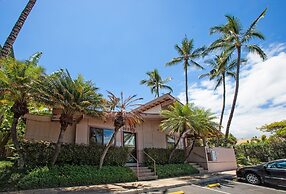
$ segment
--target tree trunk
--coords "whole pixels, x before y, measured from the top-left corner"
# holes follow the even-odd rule
[[[185,62],[185,91],[186,95],[185,93],[186,97],[186,103],[187,105],[189,101],[188,96],[188,77],[187,72],[188,74],[187,69],[187,62]]]
[[[237,48],[237,52],[238,56],[237,61],[236,78],[236,83],[234,96],[232,105],[231,110],[227,124],[227,126],[225,136],[225,140],[227,140],[229,135],[230,128],[231,122],[233,117],[236,104],[238,94],[239,86],[239,75],[240,71],[241,55],[241,48],[239,45]]]
[[[24,166],[24,160],[23,155],[21,151],[19,142],[17,136],[17,125],[20,117],[19,116],[15,116],[15,113],[14,116],[11,128],[10,127],[11,136],[14,146],[19,156],[18,162],[18,166],[21,170]]]
[[[194,148],[196,138],[194,138],[192,144],[192,145],[186,157],[185,158],[184,164],[185,163],[187,163],[187,161],[191,153]]]
[[[183,136],[184,133],[181,133],[179,137],[179,138],[174,146],[173,150],[171,151],[168,161],[169,164],[171,162],[172,156],[173,156],[180,141],[182,136]]]
[[[64,134],[68,126],[68,124],[61,124],[61,126],[59,136],[56,144],[55,151],[54,155],[52,159],[52,166],[54,166],[57,160],[58,156],[60,152],[61,146],[63,142],[64,136]]]
[[[99,169],[101,169],[103,165],[104,161],[104,160],[109,149],[112,145],[114,142],[116,136],[120,128],[117,128],[116,130],[116,127],[114,132],[110,140],[107,145],[106,145],[104,150],[101,156],[99,165]]]
[[[159,87],[157,83],[156,88],[157,97],[159,97],[160,96],[159,91]]]
[[[9,56],[9,54],[16,39],[28,16],[36,2],[36,0],[29,0],[29,1],[25,7],[17,21],[14,26],[11,32],[5,42],[2,49],[0,54],[0,58]]]
[[[221,130],[223,119],[225,108],[226,91],[225,77],[225,73],[224,72],[222,76],[223,84],[223,97],[221,116],[220,115],[219,129],[221,132]]]
[[[7,144],[10,138],[11,134],[10,130],[9,132],[6,133],[2,139],[0,143],[0,158],[5,158],[6,156],[6,151],[5,147]]]

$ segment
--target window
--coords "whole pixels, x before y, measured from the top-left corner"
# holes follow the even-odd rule
[[[277,161],[279,162],[274,162],[267,165],[268,168],[275,168],[282,169],[286,169],[286,161]]]
[[[104,129],[91,127],[90,130],[90,143],[93,143],[103,145],[107,144],[110,140],[112,136],[113,132],[113,130],[109,129]]]
[[[167,136],[167,148],[170,149],[175,147],[175,138],[172,136]]]

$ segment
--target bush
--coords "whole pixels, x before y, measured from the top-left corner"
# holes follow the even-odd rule
[[[156,162],[156,164],[162,164],[160,165],[167,164],[168,164],[169,157],[172,151],[172,149],[156,148],[145,148],[144,151],[153,158]],[[174,154],[170,162],[170,163],[175,164],[185,163],[184,162],[184,150],[177,149]],[[145,157],[145,162],[147,165],[152,164],[153,164],[153,162],[149,157]]]
[[[99,163],[100,157],[103,151],[104,146],[100,145],[89,145],[67,144],[63,144],[57,162],[57,164],[61,165],[65,164],[78,165],[98,165]],[[54,153],[55,146],[53,143],[45,142],[36,142],[38,143],[25,141],[21,143],[24,150],[26,165],[30,167],[40,166],[44,166],[49,165]],[[111,147],[108,152],[104,164],[110,166],[124,166],[128,159],[128,152],[126,148],[122,147]]]
[[[33,170],[21,179],[17,185],[17,189],[29,189],[42,188],[57,187],[74,186],[85,185],[100,184],[120,182],[126,182],[135,181],[136,177],[132,170],[127,167],[116,167],[106,166],[99,170],[98,167],[85,165],[80,166],[66,165],[61,166],[45,167],[37,168]]]
[[[236,146],[235,145],[235,150],[237,159],[237,163],[241,165],[248,165],[257,164],[263,162],[267,162],[273,160],[284,158],[286,157],[286,141],[278,142],[270,142],[266,141],[264,142],[252,142],[240,144]]]
[[[168,164],[164,165],[157,165],[156,168],[158,177],[161,178],[175,177],[180,176],[185,176],[199,173],[199,171],[191,165],[189,164]]]

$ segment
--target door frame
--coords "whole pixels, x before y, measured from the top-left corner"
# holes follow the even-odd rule
[[[138,137],[137,139],[138,135],[137,137],[137,132],[133,132],[127,131],[122,130],[122,146],[125,147],[124,138],[124,133],[134,134],[135,143],[135,147],[134,147],[136,154],[134,156],[138,161],[139,162],[138,152],[137,148],[138,148],[137,142],[138,143],[137,141]]]

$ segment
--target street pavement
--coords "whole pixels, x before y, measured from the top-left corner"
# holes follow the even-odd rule
[[[236,194],[286,194],[286,190],[283,190],[283,188],[279,188],[279,189],[266,186],[261,186],[251,185],[246,183],[233,181],[226,181],[226,180],[220,182],[221,187],[208,188],[207,185],[191,185],[179,187],[171,189],[168,190],[167,193],[170,193],[178,191],[184,191],[184,194]]]

